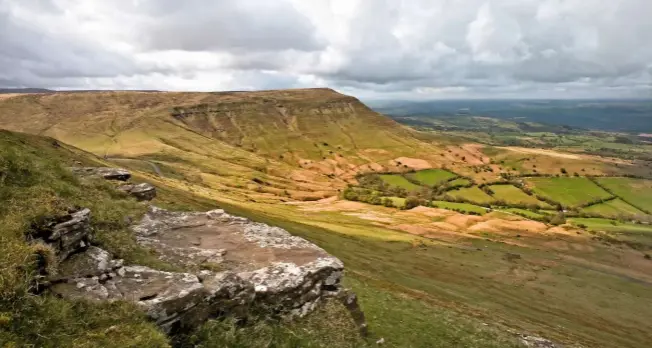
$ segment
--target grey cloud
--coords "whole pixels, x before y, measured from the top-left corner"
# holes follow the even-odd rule
[[[616,91],[624,96],[652,96],[652,46],[649,42],[652,24],[646,17],[652,12],[652,0],[594,0],[589,7],[585,0],[496,0],[430,1],[351,0],[345,15],[329,13],[331,0],[319,0],[319,11],[310,11],[318,4],[292,0],[225,0],[221,1],[117,0],[110,2],[98,0],[0,0],[0,86],[119,88],[191,89],[200,90],[308,87],[315,83],[366,95],[456,95],[484,95],[488,97],[509,95],[548,96],[610,96]],[[69,30],[52,30],[67,25]]]
[[[144,34],[146,48],[162,50],[173,49],[193,51],[227,50],[244,51],[271,51],[291,49],[309,51],[323,48],[323,43],[319,41],[315,34],[315,29],[309,19],[297,11],[290,2],[282,1],[226,0],[216,1],[188,0],[184,1],[166,0],[151,0],[134,9],[146,9],[153,16],[138,29]]]

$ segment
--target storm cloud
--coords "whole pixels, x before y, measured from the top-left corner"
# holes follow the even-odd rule
[[[652,12],[652,2],[648,0],[464,0],[435,1],[415,0],[225,0],[221,1],[125,0],[0,0],[0,87],[39,87],[69,89],[237,90],[328,86],[363,98],[536,97],[652,97],[652,22],[647,18]]]

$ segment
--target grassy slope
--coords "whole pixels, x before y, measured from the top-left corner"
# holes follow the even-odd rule
[[[455,198],[460,198],[465,199],[472,202],[480,204],[487,204],[493,202],[494,198],[490,196],[486,193],[474,185],[473,187],[463,188],[456,190],[449,191],[447,194]]]
[[[456,177],[455,174],[445,170],[439,169],[427,169],[412,173],[406,175],[424,185],[431,186],[436,185],[448,180]]]
[[[503,200],[509,204],[534,204],[544,206],[542,205],[549,206],[545,202],[541,202],[535,197],[528,195],[524,192],[518,188],[512,185],[493,185],[489,188],[494,192],[493,197],[500,200]]]
[[[433,201],[433,206],[439,208],[453,210],[462,211],[460,212],[468,213],[472,212],[481,215],[485,214],[487,211],[487,209],[483,207],[474,205],[473,204],[442,201]]]
[[[53,140],[0,131],[0,171],[3,175],[0,196],[6,204],[2,206],[1,254],[0,261],[3,271],[0,293],[0,341],[19,345],[32,344],[45,347],[64,346],[115,347],[133,346],[144,347],[163,347],[168,345],[167,338],[128,303],[94,304],[69,302],[46,295],[39,297],[27,295],[28,283],[24,282],[31,268],[18,268],[35,250],[24,241],[23,232],[37,217],[52,214],[72,205],[90,207],[93,212],[93,221],[101,245],[128,261],[161,267],[154,255],[142,254],[129,234],[122,237],[125,216],[142,212],[143,205],[115,191],[107,182],[100,180],[80,181],[62,167],[79,160],[89,165],[103,164],[102,160],[65,145],[53,145]],[[385,336],[390,347],[416,346],[499,347],[515,346],[513,339],[498,331],[483,327],[476,322],[454,312],[423,305],[422,301],[373,284],[360,275],[347,280],[359,292],[364,304],[368,304],[367,314],[372,328],[376,334]],[[181,338],[178,344],[191,346],[197,344],[219,347],[267,347],[271,346],[284,347],[358,347],[368,345],[358,337],[346,313],[338,305],[330,305],[305,319],[292,324],[272,325],[264,323],[238,328],[231,323],[210,322],[192,336]],[[155,204],[176,209],[213,209],[217,203],[173,186],[167,187],[159,184],[159,195]],[[223,207],[235,213],[288,228],[295,233],[309,236],[322,235],[324,230],[274,218],[222,202]],[[349,239],[341,235],[325,232],[332,236],[330,248]],[[162,179],[150,174],[135,172],[136,180]],[[7,274],[10,269],[25,273]],[[102,231],[109,233],[110,238],[104,239]],[[397,320],[405,324],[397,327]]]
[[[596,178],[597,182],[627,202],[647,211],[648,212],[652,212],[652,180],[646,180],[627,178]]]
[[[588,213],[593,213],[608,217],[630,216],[637,215],[644,215],[645,213],[621,200],[622,199],[614,199],[609,201],[584,208],[582,211]]]
[[[393,174],[382,174],[380,176],[383,181],[389,185],[398,187],[403,188],[409,191],[413,191],[421,189],[421,186],[416,185],[409,181],[401,175]]]
[[[530,178],[526,181],[532,185],[535,193],[540,194],[564,205],[572,207],[587,203],[593,200],[603,198],[609,198],[610,194],[586,178],[582,177],[544,177],[542,178]]]

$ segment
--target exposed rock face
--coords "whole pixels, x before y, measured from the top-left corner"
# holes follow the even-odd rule
[[[525,346],[533,348],[563,348],[563,346],[544,338],[533,336],[523,334],[521,336],[521,340]]]
[[[343,291],[340,285],[343,269],[342,263],[318,247],[279,228],[257,223],[216,210],[202,213],[171,212],[151,206],[149,212],[133,228],[139,242],[157,251],[163,260],[186,270],[186,272],[166,272],[142,266],[124,266],[122,260],[116,260],[107,251],[91,246],[85,252],[72,255],[62,264],[59,276],[52,280],[51,290],[62,297],[74,299],[80,298],[101,301],[127,300],[136,303],[165,331],[171,333],[198,325],[209,318],[227,314],[244,317],[250,307],[261,308],[271,315],[285,317],[302,316],[312,311],[324,297],[337,296],[351,312],[362,333],[366,333],[366,325],[354,295]]]
[[[203,274],[228,271],[245,281],[253,285],[256,293],[256,303],[266,307],[278,313],[302,316],[311,311],[322,297],[336,294],[340,289],[340,284],[343,268],[341,261],[329,255],[322,249],[301,238],[293,236],[283,229],[249,221],[243,218],[229,215],[222,210],[217,210],[201,213],[170,212],[152,206],[140,223],[133,227],[139,242],[159,252],[163,260],[186,268],[204,269]]]
[[[142,183],[138,184],[129,184],[118,187],[118,189],[126,192],[138,199],[140,201],[150,201],[156,197],[156,188],[152,185],[148,183]]]
[[[72,173],[83,176],[98,176],[108,180],[112,180],[127,181],[131,176],[130,172],[124,169],[119,168],[103,167],[73,167],[70,169],[74,172]]]
[[[63,260],[75,252],[88,246],[91,238],[90,218],[91,214],[90,209],[82,209],[66,215],[54,218],[43,226],[32,232],[32,238],[51,246],[55,252],[59,260]]]

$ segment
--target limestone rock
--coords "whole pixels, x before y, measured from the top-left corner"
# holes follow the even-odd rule
[[[256,304],[270,308],[279,313],[302,316],[310,312],[323,296],[334,296],[339,291],[343,268],[342,262],[315,245],[280,228],[250,221],[244,218],[230,215],[221,210],[215,210],[203,213],[172,212],[151,206],[149,211],[138,224],[133,227],[139,242],[157,251],[163,260],[186,268],[213,269],[232,272],[253,285],[256,295]]]
[[[70,169],[74,172],[72,173],[83,176],[98,176],[108,180],[128,181],[131,176],[130,172],[126,170],[121,168],[101,167],[73,167]]]
[[[249,308],[254,307],[264,310],[271,316],[291,317],[307,315],[326,297],[338,297],[351,312],[362,333],[366,331],[366,325],[354,295],[342,291],[340,282],[344,268],[342,262],[306,240],[290,235],[286,230],[258,223],[217,210],[201,213],[173,212],[150,206],[148,213],[133,228],[139,243],[157,252],[162,260],[186,270],[186,272],[166,272],[142,266],[123,266],[122,260],[115,260],[107,251],[91,246],[86,251],[72,255],[61,265],[60,276],[52,281],[51,292],[66,298],[105,301],[125,300],[136,303],[164,330],[170,333],[198,326],[209,318],[227,314],[238,317],[246,315]]]
[[[213,276],[202,283],[197,276],[189,273],[165,272],[142,266],[123,266],[114,271],[98,276],[73,278],[53,284],[50,291],[65,298],[101,301],[111,301],[122,300],[136,303],[154,321],[167,332],[173,332],[183,328],[195,327],[212,317],[225,313],[236,315],[244,312],[253,300],[254,291],[252,286],[233,274],[225,273]]]
[[[148,183],[142,183],[138,184],[129,184],[118,187],[118,189],[126,192],[138,199],[140,201],[150,201],[156,197],[156,188],[152,185]]]
[[[31,236],[34,240],[39,241],[51,246],[60,260],[64,260],[70,255],[88,246],[91,238],[91,234],[90,219],[91,213],[89,209],[82,209],[66,215],[52,218],[41,226],[36,227],[30,232]]]

